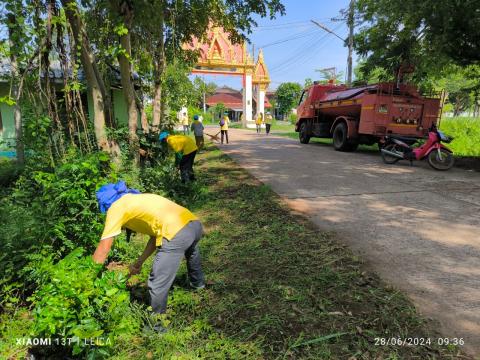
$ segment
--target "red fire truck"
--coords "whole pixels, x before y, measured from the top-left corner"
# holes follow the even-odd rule
[[[336,150],[343,151],[354,151],[360,143],[371,145],[379,142],[387,135],[421,138],[426,136],[432,123],[437,122],[440,115],[440,97],[425,97],[413,86],[404,84],[388,83],[382,83],[358,87],[349,87],[342,85],[315,83],[303,91],[297,110],[298,119],[294,130],[299,133],[300,142],[305,144],[309,142],[312,137],[327,138],[333,138],[333,144]]]

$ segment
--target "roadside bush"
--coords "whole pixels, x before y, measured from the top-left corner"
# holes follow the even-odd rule
[[[76,339],[69,344],[59,344],[58,348],[64,353],[67,348],[74,356],[83,353],[95,353],[99,355],[108,355],[108,349],[114,342],[116,337],[138,330],[140,325],[131,315],[129,310],[130,296],[126,288],[126,278],[124,274],[111,271],[102,271],[102,266],[94,263],[90,256],[83,257],[84,249],[77,248],[64,258],[55,264],[52,256],[45,257],[35,270],[39,287],[31,299],[35,305],[34,313],[33,335],[37,337],[56,338],[71,338]],[[55,352],[55,343],[47,349],[37,349],[41,351]]]
[[[58,165],[54,170],[47,168],[28,166],[13,188],[12,194],[0,199],[0,240],[0,301],[0,309],[10,308],[18,302],[22,292],[30,293],[33,289],[32,281],[25,281],[29,276],[28,269],[35,267],[34,263],[40,261],[34,256],[45,251],[53,256],[56,261],[75,248],[81,246],[89,251],[93,251],[103,227],[103,220],[98,208],[95,196],[95,190],[110,179],[114,180],[115,175],[110,175],[112,171],[108,156],[103,153],[98,153],[82,156],[72,151],[62,164]],[[32,261],[30,268],[25,266]]]
[[[5,188],[11,186],[19,177],[21,173],[21,168],[16,164],[14,160],[4,158],[0,158],[0,187]]]
[[[292,124],[295,124],[297,120],[297,115],[293,113],[290,113],[288,117],[288,121]]]
[[[465,156],[480,157],[480,119],[476,118],[464,118],[459,117],[455,118],[445,118],[441,120],[440,129],[449,135],[455,137],[451,144],[447,145],[452,149],[457,156]]]
[[[180,179],[179,172],[173,161],[165,161],[164,163],[154,168],[149,168],[147,167],[142,170],[139,177],[139,184],[138,188],[143,192],[154,193],[165,197],[182,205],[190,208],[193,202],[201,200],[205,195],[206,190],[202,184],[197,181],[192,183],[182,184]]]
[[[27,208],[40,220],[43,226],[37,230],[35,243],[48,243],[57,252],[61,255],[79,246],[83,247],[88,250],[93,250],[103,226],[102,218],[99,212],[95,194],[96,189],[110,179],[115,182],[115,176],[113,172],[108,155],[104,153],[98,153],[82,156],[72,151],[62,164],[58,165],[54,170],[27,170],[25,176],[21,177],[12,196],[15,204]]]

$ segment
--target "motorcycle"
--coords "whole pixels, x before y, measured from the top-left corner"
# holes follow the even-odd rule
[[[386,136],[383,140],[384,147],[381,150],[381,155],[385,163],[389,164],[393,164],[401,160],[409,160],[411,165],[413,165],[413,160],[421,160],[426,158],[430,166],[436,170],[448,170],[453,166],[454,162],[453,152],[441,142],[450,143],[453,139],[437,129],[433,124],[429,130],[427,139],[422,145],[415,147],[412,146],[418,139],[398,137],[399,136]]]

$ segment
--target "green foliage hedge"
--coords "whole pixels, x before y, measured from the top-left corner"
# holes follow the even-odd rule
[[[182,204],[200,199],[203,195],[202,189],[195,185],[182,185],[172,158],[165,154],[159,157],[152,167],[139,168],[131,164],[131,159],[122,159],[123,163],[114,165],[107,154],[100,152],[83,154],[72,148],[52,167],[49,160],[49,154],[37,152],[35,157],[29,159],[21,175],[16,173],[16,169],[11,162],[2,164],[9,187],[0,201],[0,288],[0,318],[17,327],[16,332],[26,337],[57,338],[79,338],[78,342],[34,348],[34,353],[44,357],[69,354],[92,358],[107,357],[114,351],[115,344],[138,333],[141,323],[151,315],[145,308],[131,307],[130,294],[126,289],[126,277],[120,273],[106,270],[92,262],[91,257],[103,228],[104,216],[99,211],[95,193],[100,186],[108,182],[114,182],[121,178],[131,186],[145,192],[156,192]],[[120,235],[108,260],[130,262],[141,251]],[[19,318],[19,309],[31,308],[33,316],[23,323]],[[98,346],[87,344],[81,339],[93,340],[100,338]],[[10,329],[1,327],[1,340]],[[3,349],[0,345],[0,358]]]
[[[84,352],[102,352],[101,345],[112,345],[116,336],[138,330],[139,324],[129,314],[130,295],[126,288],[126,278],[122,273],[110,271],[102,271],[102,266],[93,263],[90,254],[85,257],[83,248],[77,248],[64,258],[55,264],[50,256],[45,257],[34,271],[39,287],[30,300],[35,304],[34,313],[34,325],[33,332],[38,336],[46,338],[71,338],[77,341],[61,346],[62,352],[69,348],[74,356]],[[90,346],[91,341],[98,342],[99,347]]]
[[[21,173],[21,168],[16,165],[15,161],[5,158],[0,158],[0,188],[5,188],[13,185],[13,184],[19,177]]]
[[[456,118],[443,118],[440,124],[440,129],[447,134],[454,137],[454,140],[448,145],[454,152],[458,156],[480,157],[480,118],[466,118],[458,117]]]

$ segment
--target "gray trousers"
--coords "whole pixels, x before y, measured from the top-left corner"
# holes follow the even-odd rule
[[[149,277],[148,286],[151,298],[151,305],[155,313],[164,313],[166,310],[168,296],[168,292],[174,280],[182,259],[186,257],[189,281],[193,287],[200,287],[204,285],[204,275],[202,271],[199,247],[198,243],[203,233],[203,228],[199,220],[190,222],[186,225],[169,241],[164,238],[161,247],[159,247],[153,263],[152,270]]]

